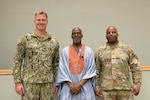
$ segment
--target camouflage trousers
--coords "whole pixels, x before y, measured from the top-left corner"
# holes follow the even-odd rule
[[[24,83],[25,92],[22,96],[22,100],[53,100],[53,84],[51,83]]]
[[[102,100],[134,100],[132,91],[130,91],[124,90],[126,91],[120,90],[112,90],[110,91],[102,91]]]

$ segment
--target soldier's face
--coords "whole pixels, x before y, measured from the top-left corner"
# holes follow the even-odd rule
[[[108,43],[114,43],[118,41],[118,36],[117,29],[113,27],[109,27],[111,28],[108,28],[106,32],[106,36]]]
[[[45,14],[37,14],[35,17],[34,23],[37,30],[46,30],[46,29],[48,22],[47,18]]]

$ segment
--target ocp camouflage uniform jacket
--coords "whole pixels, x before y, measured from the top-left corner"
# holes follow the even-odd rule
[[[104,45],[99,47],[96,52],[95,54],[95,58],[97,70],[96,83],[96,88],[103,90],[132,90],[132,86],[134,86],[138,89],[140,89],[141,86],[142,76],[140,68],[140,64],[137,56],[133,50],[129,45],[119,42],[113,45],[107,43]],[[133,85],[131,79],[131,77],[133,80]],[[132,77],[130,76],[131,74],[132,76]]]
[[[55,78],[56,74],[56,71],[58,67],[59,59],[59,44],[57,40],[52,36],[47,33],[46,37],[42,38],[38,37],[34,32],[32,32],[24,35],[22,38],[18,39],[17,48],[13,61],[13,65],[12,66],[13,70],[13,74],[15,83],[19,82],[34,83],[44,83],[53,82]]]

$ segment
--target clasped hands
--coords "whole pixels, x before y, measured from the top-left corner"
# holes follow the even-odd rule
[[[80,83],[76,84],[72,84],[72,83],[69,85],[70,91],[72,94],[77,95],[81,90],[82,85]]]

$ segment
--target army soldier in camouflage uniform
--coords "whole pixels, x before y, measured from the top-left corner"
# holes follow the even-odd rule
[[[46,32],[46,28],[48,23],[48,17],[46,12],[42,11],[37,11],[39,12],[35,13],[35,18],[34,22],[35,26],[35,30],[33,32],[25,34],[24,36],[19,39],[17,45],[17,49],[13,60],[13,64],[12,69],[13,67],[13,73],[15,85],[15,89],[18,94],[22,96],[22,100],[53,100],[53,92],[57,92],[57,88],[55,86],[55,78],[59,60],[59,44],[57,40],[52,36]]]
[[[95,92],[97,96],[102,96],[103,100],[133,100],[133,95],[138,95],[140,90],[141,84],[142,76],[140,68],[140,64],[137,56],[133,50],[130,46],[124,43],[119,42],[118,39],[118,34],[117,29],[113,26],[109,26],[106,31],[106,33],[107,43],[104,45],[99,47],[96,52],[95,55],[96,66],[97,68],[96,85]],[[131,79],[131,78],[133,79],[133,84]],[[132,77],[130,76],[131,74],[132,76]]]

